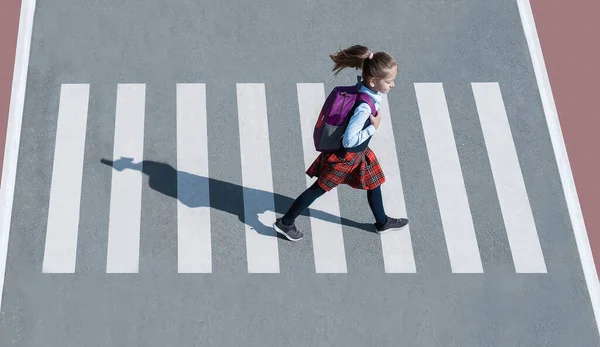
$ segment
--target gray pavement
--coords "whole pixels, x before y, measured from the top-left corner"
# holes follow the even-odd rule
[[[0,346],[584,346],[596,346],[600,342],[579,259],[516,2],[512,1],[382,1],[370,3],[355,1],[282,3],[232,0],[225,2],[37,2],[0,325]],[[342,227],[349,272],[340,274],[315,274],[309,219],[303,215],[296,223],[308,236],[296,244],[279,238],[280,274],[249,274],[247,270],[239,135],[235,83],[265,83],[271,153],[276,212],[281,215],[305,186],[296,83],[324,83],[326,92],[337,85],[354,83],[356,71],[347,71],[334,78],[328,54],[355,43],[391,53],[400,65],[395,89],[388,95],[417,272],[413,274],[384,274],[379,236],[365,230],[372,219],[364,193],[343,186],[338,189],[341,216],[356,222]],[[206,83],[213,268],[208,274],[177,274],[177,199],[164,191],[173,187],[176,159],[175,87],[176,83]],[[143,178],[139,274],[106,274],[112,168],[100,161],[112,159],[117,86],[120,82],[147,84],[143,159],[159,163]],[[76,270],[74,274],[44,274],[42,268],[60,90],[63,83],[90,83],[90,99],[84,158]],[[452,273],[413,83],[443,83],[483,266],[484,273],[464,274]],[[516,273],[472,92],[472,82],[497,82],[500,86],[547,269],[541,274]],[[150,179],[161,183],[162,189],[150,184]]]

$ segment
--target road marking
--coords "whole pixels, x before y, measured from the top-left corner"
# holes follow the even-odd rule
[[[240,142],[244,206],[248,273],[279,273],[280,269],[279,263],[278,240],[275,231],[272,226],[275,220],[274,197],[272,193],[273,189],[267,111],[265,86],[261,83],[237,83],[237,100]],[[260,214],[269,220],[267,225],[262,224],[258,218]]]
[[[53,166],[44,254],[42,272],[47,273],[74,273],[76,265],[76,255],[80,210],[81,190],[87,119],[88,115],[89,84],[62,84],[61,90],[56,133]]]
[[[463,177],[443,88],[442,83],[415,83],[415,89],[427,147],[441,218],[453,273],[481,273],[483,270]]]
[[[117,96],[113,160],[124,158],[125,164],[115,164],[112,176],[107,258],[107,273],[138,273],[139,267],[140,231],[143,158],[143,149],[145,106],[145,84],[119,84]]]
[[[7,128],[0,194],[0,294],[3,292],[5,277],[9,236],[13,205],[18,157],[22,122],[30,53],[33,23],[36,4],[36,0],[22,0],[21,5],[17,43],[15,54],[15,61],[11,91]],[[0,295],[0,305],[4,296]]]
[[[177,198],[178,262],[178,273],[212,273],[210,207],[209,186],[206,96],[206,89],[205,84],[177,84]]]
[[[517,0],[520,15],[526,40],[528,44],[540,96],[545,115],[554,152],[566,201],[582,267],[595,317],[597,331],[600,332],[600,283],[594,262],[586,228],[566,148],[550,84],[534,19],[529,0]]]
[[[333,221],[327,221],[310,217],[316,273],[347,273],[347,267],[341,221],[337,187],[321,196],[309,208],[329,213],[337,218]],[[320,83],[297,83],[299,111],[300,117],[305,168],[308,168],[319,153],[314,149],[313,134],[314,126],[325,100],[324,85]],[[306,176],[307,187],[311,186],[316,179]]]
[[[386,214],[395,217],[406,217],[407,214],[401,177],[391,119],[391,115],[387,95],[384,94],[379,111],[381,118],[380,125],[375,136],[374,135],[369,145],[377,155],[381,166],[386,176],[386,184],[381,188],[382,192]],[[401,230],[389,232],[381,235],[382,248],[385,271],[387,273],[416,273],[416,268],[410,233],[410,224]]]
[[[472,87],[495,184],[515,267],[516,273],[543,273],[547,272],[528,197],[513,139],[498,83],[472,83]]]

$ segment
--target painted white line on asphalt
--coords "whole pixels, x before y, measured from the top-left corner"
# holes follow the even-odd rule
[[[472,87],[490,163],[497,193],[512,254],[516,273],[547,273],[546,267],[530,205],[517,154],[498,83],[472,83]]]
[[[212,273],[211,234],[208,159],[206,93],[205,84],[177,84],[177,197],[178,265],[178,273]]]
[[[442,83],[415,83],[415,89],[428,153],[447,246],[453,273],[482,273],[483,270],[466,190],[463,177],[443,88]]]
[[[337,217],[332,222],[310,217],[316,273],[347,273],[347,267],[340,215],[338,196],[336,187],[316,200],[309,208],[326,212]],[[314,149],[313,132],[315,124],[325,100],[324,85],[320,83],[298,83],[297,88],[303,147],[305,168],[308,168],[319,153]],[[316,179],[306,176],[308,188]]]
[[[88,110],[89,92],[89,84],[62,84],[61,89],[56,134],[47,226],[42,272],[47,273],[75,273],[77,243],[79,222],[81,190]]]
[[[0,190],[0,310],[2,301],[6,266],[9,237],[13,204],[20,139],[29,62],[33,23],[36,4],[36,0],[22,0],[21,5],[15,60],[8,118],[4,157]]]
[[[237,100],[242,174],[247,255],[248,273],[279,273],[280,269],[279,261],[278,240],[276,233],[272,226],[275,221],[275,212],[273,190],[270,149],[265,86],[261,83],[237,83]],[[267,218],[268,224],[264,225],[258,218],[259,214]]]
[[[517,0],[520,15],[526,40],[528,45],[539,91],[559,172],[574,233],[575,238],[595,317],[597,330],[600,334],[600,284],[593,257],[574,180],[571,169],[554,100],[534,19],[529,0]]]
[[[387,95],[384,95],[382,101],[379,111],[381,118],[380,125],[375,136],[374,135],[369,145],[376,154],[386,177],[386,183],[381,187],[386,214],[392,217],[407,217],[403,188],[392,126],[391,117]],[[410,233],[410,224],[401,230],[397,231],[392,231],[381,235],[382,248],[384,264],[386,273],[416,273],[416,267]]]
[[[113,158],[115,162],[112,176],[106,273],[137,273],[139,269],[139,261],[142,184],[142,171],[145,107],[145,84],[118,84]]]

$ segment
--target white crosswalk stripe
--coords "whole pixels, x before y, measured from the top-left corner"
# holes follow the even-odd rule
[[[61,89],[56,136],[56,141],[47,226],[47,232],[42,271],[48,273],[75,273],[77,243],[79,220],[82,176],[89,94],[89,84],[64,84]]]
[[[177,186],[177,218],[178,240],[177,244],[178,254],[178,273],[212,273],[212,261],[211,244],[209,184],[208,180],[198,180],[192,179],[193,175],[201,177],[208,177],[207,113],[206,108],[206,88],[204,84],[177,84],[177,91]]]
[[[472,87],[492,170],[503,217],[516,271],[520,273],[546,273],[547,271],[524,182],[506,113],[503,103],[500,89],[498,83],[473,83]]]
[[[462,273],[479,273],[483,271],[469,204],[463,178],[444,93],[442,83],[415,83],[415,89],[431,167],[445,236],[453,272]]]
[[[386,185],[382,192],[386,213],[391,216],[401,216],[410,218],[407,214],[404,198],[404,194],[395,143],[394,134],[392,129],[391,114],[387,96],[384,96],[380,107],[379,113],[381,116],[380,126],[377,130],[377,136],[373,137],[369,145],[376,154],[386,178]],[[385,269],[385,273],[416,273],[416,267],[410,234],[410,224],[401,230],[387,233],[381,235],[382,250]]]
[[[213,273],[212,240],[216,232],[211,215],[207,102],[207,85],[200,83],[177,83],[176,100],[177,210],[177,272],[182,273]],[[275,203],[272,164],[267,97],[264,83],[237,83],[236,90],[240,153],[247,269],[248,273],[280,273],[280,242],[271,226],[275,219]],[[106,273],[135,273],[139,272],[142,185],[146,102],[146,84],[118,84],[117,93],[106,268]],[[415,93],[437,200],[452,273],[484,273],[463,176],[442,83],[415,83]],[[61,90],[42,272],[75,273],[80,201],[89,89],[89,84],[63,84]],[[516,273],[543,273],[547,271],[499,86],[495,83],[473,83],[472,86]],[[410,218],[411,224],[402,230],[381,235],[383,265],[385,273],[417,273],[410,226],[420,223],[407,215],[402,173],[399,165],[391,119],[393,114],[386,94],[381,105],[381,125],[370,145],[377,155],[387,178],[383,196],[387,215]],[[348,273],[346,254],[337,187],[315,201],[309,209],[329,214],[333,219],[310,216],[310,230],[303,231],[312,237],[315,273]],[[308,167],[318,154],[313,145],[312,132],[326,95],[323,83],[296,83],[298,109],[304,168]],[[307,176],[305,183],[309,186],[316,180]]]
[[[269,140],[268,133],[266,98],[265,88],[263,84],[249,84],[237,84],[238,117],[240,130],[240,143],[244,205],[245,209],[245,220],[251,220],[261,213],[268,211],[269,217],[268,226],[261,225],[260,230],[256,230],[246,222],[245,226],[248,272],[253,273],[279,273],[279,257],[276,233],[271,226],[275,220],[273,197],[257,192],[262,191],[273,192],[273,188]]]
[[[336,187],[315,201],[309,208],[326,212],[338,217],[334,222],[310,217],[315,262],[316,273],[347,273],[347,268],[342,229],[339,218],[340,211]],[[298,83],[297,88],[300,120],[304,153],[303,157],[306,168],[311,165],[318,153],[314,148],[312,133],[321,108],[325,100],[325,93],[323,84],[317,83]],[[307,187],[313,184],[316,179],[306,176]]]
[[[145,84],[119,84],[117,93],[117,97],[113,159],[125,158],[124,163],[130,163],[127,169],[116,167],[112,175],[106,273],[137,273],[139,268],[140,229],[143,157],[145,106]]]

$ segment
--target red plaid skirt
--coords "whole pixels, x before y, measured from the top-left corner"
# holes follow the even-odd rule
[[[318,177],[317,181],[320,187],[326,191],[328,191],[340,184],[346,184],[354,188],[369,190],[375,188],[385,182],[385,177],[377,158],[371,149],[368,147],[360,152],[349,152],[345,153],[344,157],[340,157],[334,153],[322,153],[318,156],[307,170],[306,173],[309,177]]]

